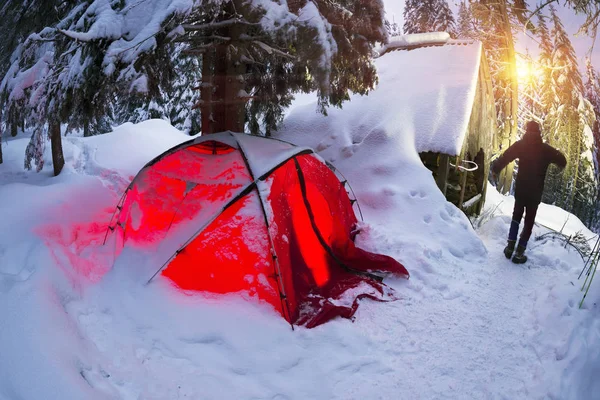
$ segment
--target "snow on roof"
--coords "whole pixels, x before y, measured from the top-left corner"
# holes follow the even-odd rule
[[[401,49],[419,47],[430,45],[442,45],[448,42],[450,35],[445,32],[427,32],[429,33],[424,33],[400,35],[391,37],[389,43],[382,47],[378,52],[382,55],[388,51],[396,49]]]
[[[327,117],[316,112],[316,102],[292,109],[280,130],[283,138],[306,134],[322,137],[326,134],[350,137],[364,136],[368,132],[383,131],[386,135],[399,141],[405,146],[414,147],[418,152],[433,151],[456,155],[460,153],[465,136],[475,96],[482,48],[480,42],[448,40],[445,45],[419,48],[412,50],[391,50],[375,60],[379,76],[379,85],[366,96],[352,95],[351,101],[344,103],[342,109],[330,108]],[[440,39],[440,34],[426,34],[421,38]],[[415,43],[416,39],[405,39],[396,42]]]

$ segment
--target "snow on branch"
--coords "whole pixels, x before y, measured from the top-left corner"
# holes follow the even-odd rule
[[[251,41],[254,43],[269,54],[276,54],[294,61],[295,57],[291,55],[280,50],[274,48],[270,46],[263,42],[257,40],[253,40],[255,41]]]
[[[258,23],[252,23],[243,19],[235,18],[230,20],[214,22],[203,24],[183,24],[182,26],[185,31],[194,31],[209,30],[221,28],[230,26],[238,24],[239,25],[261,25]]]

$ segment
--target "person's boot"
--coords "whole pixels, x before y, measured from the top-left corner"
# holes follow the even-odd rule
[[[513,263],[518,264],[522,264],[526,263],[528,258],[527,257],[524,253],[526,249],[526,248],[520,245],[517,248],[515,253],[512,259]]]
[[[512,257],[515,247],[516,243],[516,240],[508,240],[507,246],[504,249],[504,253],[506,258],[509,259]]]

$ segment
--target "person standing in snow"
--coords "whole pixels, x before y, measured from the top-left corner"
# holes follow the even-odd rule
[[[528,258],[524,254],[529,239],[531,235],[538,207],[541,201],[547,169],[550,164],[557,164],[562,170],[566,165],[566,157],[559,151],[548,144],[543,143],[539,123],[530,120],[526,125],[526,132],[522,139],[510,146],[491,166],[493,180],[496,181],[499,172],[515,159],[519,158],[519,166],[515,186],[515,204],[508,237],[508,243],[504,250],[504,254],[509,260],[512,256],[512,261],[519,264],[525,263]],[[515,253],[515,248],[520,222],[525,212],[525,222]]]

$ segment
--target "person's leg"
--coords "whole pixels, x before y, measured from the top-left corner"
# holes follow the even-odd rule
[[[526,248],[529,240],[531,236],[538,208],[538,205],[531,206],[527,206],[526,209],[525,219],[524,223],[524,227],[521,233],[519,242],[519,246]]]
[[[513,262],[518,263],[525,263],[527,260],[527,256],[524,255],[528,242],[532,233],[532,230],[535,222],[535,218],[537,213],[538,205],[526,206],[525,222],[523,230],[520,237],[516,252],[513,258]]]
[[[513,214],[508,236],[508,241],[507,245],[504,250],[505,257],[509,259],[512,257],[515,248],[517,236],[520,224],[525,208],[523,204],[515,200],[514,210],[513,208]]]
[[[508,240],[512,241],[516,241],[518,233],[520,223],[522,219],[525,209],[525,205],[517,201],[515,201],[514,209],[508,237]]]

